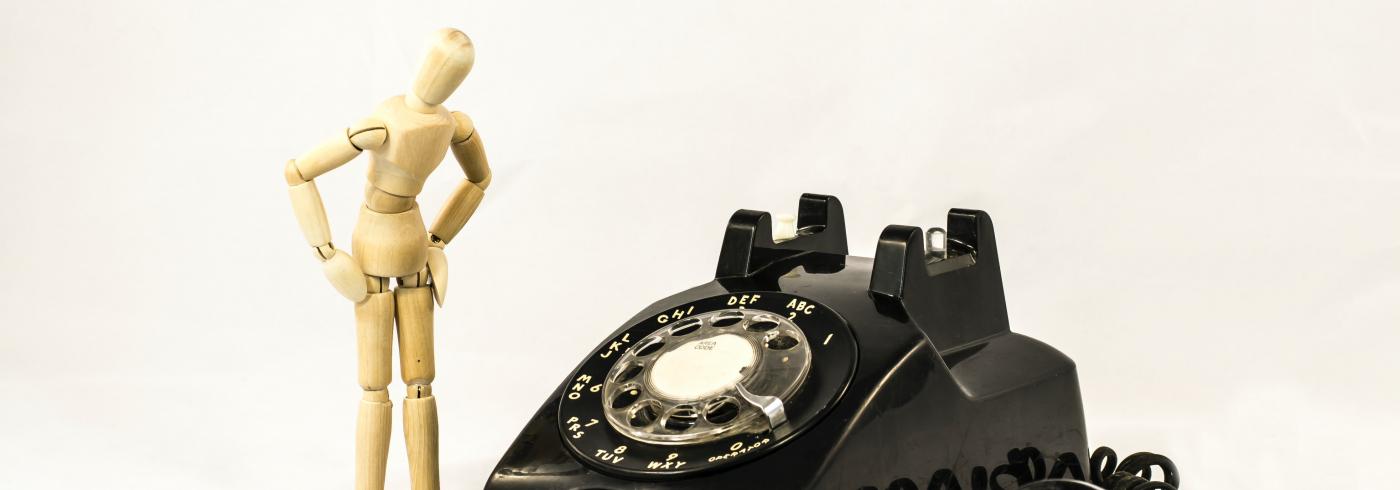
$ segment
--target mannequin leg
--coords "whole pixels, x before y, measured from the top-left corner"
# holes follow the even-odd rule
[[[400,356],[400,370],[407,392],[404,403],[404,431],[413,490],[439,490],[438,442],[438,422],[436,402],[430,388],[435,375],[433,343],[433,293],[426,281],[426,273],[400,278],[400,287],[395,290]]]
[[[391,363],[394,314],[394,297],[387,289],[387,279],[370,277],[370,293],[364,301],[355,306],[357,328],[358,376],[363,392],[357,419],[356,438],[355,489],[360,490],[381,490],[384,486],[392,411],[386,388],[391,378]]]

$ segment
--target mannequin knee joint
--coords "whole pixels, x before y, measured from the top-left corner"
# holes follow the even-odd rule
[[[387,390],[381,387],[382,388],[376,389],[364,388],[361,400],[371,402],[388,402],[389,400]]]
[[[421,398],[427,398],[432,396],[431,384],[418,384],[414,383],[407,386],[406,398],[412,399]]]

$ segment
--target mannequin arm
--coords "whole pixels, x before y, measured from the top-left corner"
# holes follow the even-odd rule
[[[355,127],[347,129],[344,135],[331,138],[296,159],[288,161],[284,169],[284,176],[288,184],[294,213],[307,243],[315,249],[317,256],[324,264],[325,273],[337,290],[352,301],[359,302],[365,297],[366,289],[364,278],[357,263],[346,253],[337,251],[331,243],[331,233],[321,197],[313,179],[350,161],[364,149],[375,148],[383,144],[387,132],[382,125],[367,121]]]
[[[294,212],[308,244],[317,249],[322,260],[328,260],[332,255],[331,236],[322,201],[313,179],[350,161],[364,149],[376,148],[383,144],[387,132],[382,125],[372,121],[365,121],[355,127],[347,129],[344,134],[329,139],[297,158],[287,162],[284,172],[284,176],[289,186]]]
[[[457,125],[451,148],[453,154],[466,176],[449,197],[430,230],[432,245],[440,247],[451,241],[465,225],[478,207],[491,180],[491,172],[487,162],[480,136],[471,120],[464,113],[452,112]]]

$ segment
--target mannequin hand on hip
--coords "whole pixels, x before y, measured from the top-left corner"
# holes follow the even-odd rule
[[[361,268],[350,253],[329,247],[330,256],[323,260],[323,270],[331,285],[342,295],[353,302],[358,303],[364,300],[368,294],[365,276]]]

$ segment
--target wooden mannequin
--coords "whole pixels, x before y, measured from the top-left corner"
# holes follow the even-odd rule
[[[409,93],[383,101],[369,117],[286,164],[285,173],[295,214],[308,243],[313,247],[333,287],[355,304],[360,385],[363,389],[356,429],[356,489],[383,489],[392,409],[386,389],[391,377],[391,344],[397,322],[401,375],[407,389],[404,405],[404,431],[413,490],[438,489],[438,428],[436,402],[430,386],[434,378],[433,301],[442,305],[447,287],[447,264],[442,248],[453,239],[476,210],[492,177],[480,138],[466,114],[449,111],[441,105],[468,74],[475,58],[471,39],[455,29],[443,29],[436,32]],[[322,202],[313,179],[352,160],[364,150],[371,154],[364,204],[352,236],[351,254],[334,247]],[[426,231],[415,199],[429,174],[440,164],[449,147],[467,177],[455,189],[431,228]],[[390,278],[397,278],[398,287],[391,289]]]

